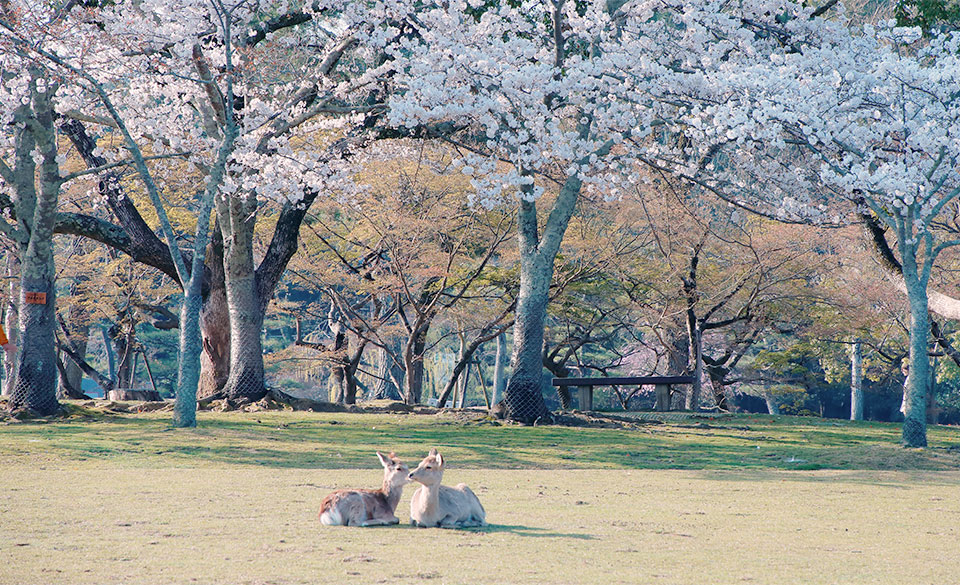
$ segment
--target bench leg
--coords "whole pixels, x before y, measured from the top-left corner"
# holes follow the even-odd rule
[[[655,395],[656,399],[655,406],[655,410],[659,412],[664,412],[669,410],[670,406],[670,398],[669,385],[663,384],[657,384],[655,387]]]
[[[578,386],[579,394],[579,404],[580,410],[585,411],[593,410],[592,397],[592,386]]]

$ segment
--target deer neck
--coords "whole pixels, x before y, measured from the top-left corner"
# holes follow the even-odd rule
[[[422,500],[427,512],[431,512],[439,508],[439,503],[440,483],[438,483],[431,485],[422,484],[422,488],[424,496]]]
[[[402,495],[403,485],[395,485],[389,482],[389,480],[385,478],[380,491],[383,495],[390,510],[395,511]]]

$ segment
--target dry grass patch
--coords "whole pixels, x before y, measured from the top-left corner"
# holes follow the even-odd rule
[[[84,463],[71,469],[6,469],[1,484],[0,583],[128,584],[206,583],[210,584],[457,583],[486,584],[600,583],[954,583],[957,571],[956,544],[960,522],[960,478],[957,474],[922,472],[824,472],[596,470],[448,470],[449,481],[471,483],[486,507],[491,527],[481,531],[451,531],[404,526],[366,529],[321,526],[315,516],[323,494],[337,487],[375,484],[380,476],[375,470],[281,470],[258,467],[154,469],[111,469]],[[399,509],[404,518],[412,491],[409,487]]]
[[[167,413],[111,414],[76,408],[70,418],[0,425],[0,584],[237,584],[416,583],[484,584],[737,583],[952,583],[960,567],[956,552],[960,520],[960,435],[955,428],[931,427],[929,450],[899,448],[897,425],[756,416],[686,419],[660,424],[637,422],[610,428],[494,426],[490,421],[443,415],[266,412],[258,413],[201,413],[199,429],[170,429]],[[373,450],[393,450],[413,464],[436,444],[450,461],[445,483],[468,482],[486,507],[490,527],[476,531],[419,530],[406,526],[364,529],[320,526],[316,515],[323,495],[339,487],[376,487],[382,475]],[[413,487],[407,489],[397,514],[405,520]]]

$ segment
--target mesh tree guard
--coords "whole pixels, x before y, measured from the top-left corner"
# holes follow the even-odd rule
[[[905,447],[927,447],[926,427],[923,420],[919,420],[911,417],[904,420],[902,431],[902,441]]]
[[[534,379],[516,375],[511,378],[504,394],[505,418],[526,424],[534,424],[538,422],[548,422],[550,416],[543,399],[541,385],[542,381],[538,378]]]
[[[10,403],[11,411],[22,410],[44,417],[59,412],[60,405],[57,399],[57,367],[56,354],[54,349],[53,306],[52,294],[49,294],[45,304],[21,304],[20,313],[21,345],[18,351],[17,366]]]

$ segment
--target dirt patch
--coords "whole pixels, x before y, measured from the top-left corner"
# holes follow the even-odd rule
[[[379,400],[347,405],[296,397],[273,389],[267,396],[257,402],[239,402],[224,398],[203,400],[198,403],[198,410],[221,412],[237,411],[248,412],[279,411],[301,411],[339,413],[400,414],[432,416],[462,425],[489,425],[496,426],[521,424],[499,418],[495,413],[482,408],[449,409],[421,405],[411,406],[399,401]],[[173,401],[129,401],[121,402],[106,400],[92,399],[90,400],[64,402],[60,414],[33,420],[39,422],[58,418],[95,419],[105,416],[154,412],[171,412],[174,407]],[[663,424],[661,419],[643,419],[631,416],[573,410],[552,413],[550,421],[538,422],[533,426],[545,426],[550,425],[581,428],[628,429]],[[0,425],[21,422],[6,410],[6,400],[0,400]]]
[[[641,420],[629,417],[625,417],[604,413],[574,411],[553,414],[553,424],[561,426],[596,428],[634,429],[651,425],[664,424],[658,420]]]

